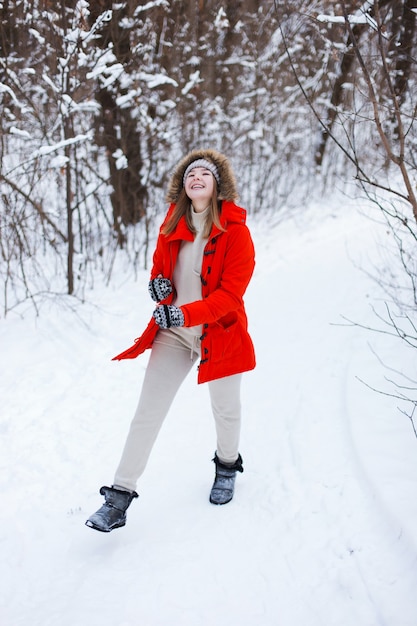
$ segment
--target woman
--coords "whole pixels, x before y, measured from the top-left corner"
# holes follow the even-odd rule
[[[156,307],[146,330],[133,346],[114,359],[134,358],[148,348],[152,348],[138,405],[112,487],[101,487],[100,492],[105,498],[105,504],[86,521],[87,526],[106,533],[126,524],[126,511],[133,499],[137,497],[136,484],[144,470],[161,425],[180,386],[193,364],[199,358],[198,383],[208,382],[211,404],[216,427],[217,447],[213,460],[217,469],[209,500],[216,505],[227,504],[233,497],[236,472],[243,472],[242,459],[239,453],[240,417],[240,387],[242,372],[255,368],[254,348],[248,332],[243,296],[254,270],[254,249],[249,231],[245,224],[246,211],[233,203],[237,198],[235,178],[227,158],[213,149],[191,151],[177,166],[170,181],[167,198],[171,204],[159,234],[148,289]]]

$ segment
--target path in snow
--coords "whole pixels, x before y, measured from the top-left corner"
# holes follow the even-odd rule
[[[139,489],[141,497],[130,507],[127,527],[105,536],[84,527],[85,518],[102,502],[96,489],[111,480],[136,402],[147,358],[115,364],[109,360],[138,334],[150,312],[144,273],[140,283],[122,285],[97,294],[101,311],[87,306],[79,311],[88,328],[67,311],[57,313],[54,309],[38,321],[10,319],[0,325],[2,471],[0,623],[4,626],[138,626],[380,626],[414,626],[417,607],[416,533],[411,522],[416,519],[415,492],[417,465],[412,431],[390,402],[361,385],[355,377],[374,376],[377,365],[368,348],[364,331],[338,325],[342,316],[369,320],[368,297],[374,297],[376,286],[352,265],[350,256],[365,263],[373,242],[364,217],[328,218],[309,231],[287,224],[268,234],[256,232],[257,269],[246,299],[258,358],[258,369],[245,376],[243,392],[245,419],[241,445],[246,470],[238,479],[235,501],[226,507],[213,507],[207,502],[212,473],[214,430],[205,386],[197,387],[195,372],[187,379],[164,426]],[[382,351],[398,349],[379,342]]]

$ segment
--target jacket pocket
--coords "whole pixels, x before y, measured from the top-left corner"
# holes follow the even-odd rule
[[[212,330],[211,353],[207,357],[214,363],[225,359],[236,358],[240,353],[242,348],[241,327],[237,320],[237,314],[233,313],[226,316],[219,321]]]

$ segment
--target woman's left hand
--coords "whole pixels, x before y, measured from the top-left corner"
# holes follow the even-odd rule
[[[167,329],[171,327],[180,327],[184,325],[184,315],[181,308],[177,307],[173,305],[158,305],[152,314],[157,324],[163,329]]]

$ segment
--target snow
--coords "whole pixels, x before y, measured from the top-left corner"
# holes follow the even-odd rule
[[[140,497],[129,509],[127,526],[106,535],[84,527],[85,519],[102,504],[99,486],[110,483],[135,407],[148,356],[117,364],[110,359],[139,335],[152,310],[144,271],[134,283],[121,270],[111,287],[97,288],[86,305],[45,303],[37,319],[28,308],[23,318],[11,315],[0,323],[1,411],[1,562],[0,623],[4,626],[138,626],[255,626],[415,626],[417,613],[416,442],[411,426],[392,398],[373,392],[357,378],[383,388],[385,373],[374,352],[384,361],[414,372],[416,358],[398,340],[343,323],[345,317],[369,325],[375,324],[371,307],[381,299],[378,285],[363,271],[375,263],[384,232],[350,205],[336,209],[323,204],[276,226],[251,224],[257,251],[257,266],[246,300],[258,361],[257,369],[245,375],[243,389],[244,423],[241,446],[246,471],[237,477],[235,500],[224,507],[213,507],[207,500],[213,476],[214,429],[205,385],[197,386],[195,370],[186,380],[166,420],[139,488]]]
[[[136,6],[134,15],[137,16],[138,14],[156,7],[165,7],[169,6],[167,0],[154,0],[149,2],[142,6],[137,7]]]
[[[77,136],[57,142],[52,145],[46,145],[42,146],[31,154],[29,158],[33,159],[42,156],[48,155],[62,148],[67,146],[72,145],[86,141],[90,141],[92,137],[91,134],[79,134]]]
[[[128,166],[128,161],[122,150],[119,147],[112,155],[115,160],[115,165],[117,170],[126,169]]]
[[[182,95],[187,95],[191,89],[193,89],[198,83],[203,82],[203,81],[200,76],[200,70],[197,70],[197,71],[190,74],[189,80],[181,91]]]
[[[346,20],[344,16],[340,16],[319,14],[316,19],[321,22],[338,23],[345,24]],[[364,13],[362,15],[354,16],[349,14],[348,19],[350,24],[361,24],[369,22],[369,16]]]
[[[170,77],[162,73],[156,73],[152,74],[144,72],[140,72],[139,79],[147,83],[148,87],[152,89],[158,87],[162,85],[171,85],[177,88],[178,83]]]
[[[12,126],[9,131],[10,133],[11,134],[18,135],[24,138],[30,139],[31,137],[30,133],[29,132],[18,128],[14,126]]]
[[[338,24],[345,24],[347,19],[350,25],[367,24],[371,26],[374,30],[378,31],[378,27],[377,23],[368,12],[372,6],[370,2],[369,4],[361,7],[356,15],[349,15],[345,18],[344,16],[328,15],[321,14],[317,15],[317,20],[321,22],[327,23]],[[381,32],[382,35],[385,36],[382,31]]]
[[[9,94],[12,99],[16,102],[18,101],[15,94],[12,89],[3,83],[0,83],[0,93],[4,93],[5,92]]]

